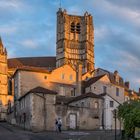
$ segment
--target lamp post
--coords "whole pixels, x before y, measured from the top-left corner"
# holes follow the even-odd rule
[[[115,140],[117,140],[117,138],[116,135],[117,137],[116,132],[116,123],[117,119],[116,121],[117,117],[117,110],[115,108],[113,111],[115,122]]]

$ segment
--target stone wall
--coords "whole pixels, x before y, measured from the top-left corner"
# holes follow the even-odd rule
[[[99,80],[94,83],[88,87],[86,89],[86,93],[91,91],[92,92],[96,94],[100,94],[104,93],[103,87],[105,86],[106,88],[106,93],[108,94],[120,103],[123,103],[124,101],[124,89],[123,87],[112,84],[108,78],[107,75],[103,77]],[[119,96],[116,96],[116,88],[119,88]]]

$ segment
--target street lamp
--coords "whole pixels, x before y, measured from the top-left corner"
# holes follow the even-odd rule
[[[115,140],[117,140],[116,133],[116,125],[117,113],[117,109],[114,109],[113,112],[114,117],[115,121]]]

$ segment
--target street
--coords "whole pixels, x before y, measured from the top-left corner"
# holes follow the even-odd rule
[[[7,123],[2,123],[4,122],[0,123],[0,140],[106,140],[104,139],[110,140],[114,140],[114,132],[112,131],[80,131],[63,131],[62,133],[50,132],[51,131],[47,132],[34,133],[29,131],[25,131],[20,128],[16,127],[14,127],[11,125]],[[119,138],[116,140],[120,140]]]

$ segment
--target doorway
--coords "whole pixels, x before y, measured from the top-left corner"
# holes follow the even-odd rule
[[[70,114],[69,118],[70,116],[70,129],[76,129],[76,114]]]

